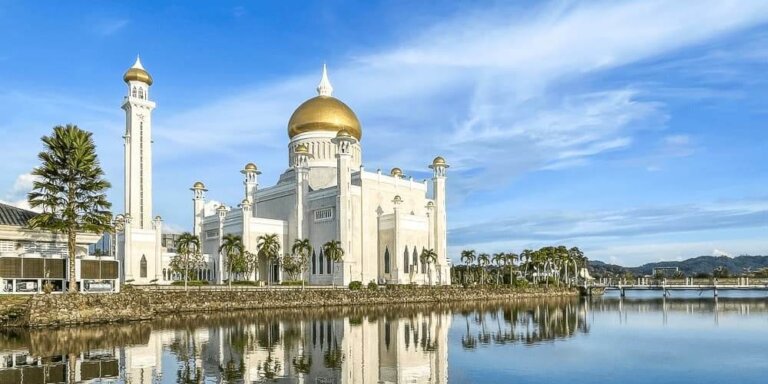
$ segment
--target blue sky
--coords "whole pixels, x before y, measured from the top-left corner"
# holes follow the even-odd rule
[[[210,198],[232,205],[242,200],[241,167],[252,160],[263,170],[261,185],[272,185],[287,166],[287,121],[294,108],[313,95],[323,62],[327,62],[336,95],[353,108],[362,122],[364,163],[368,169],[400,167],[419,180],[430,176],[426,164],[439,153],[449,160],[449,246],[452,257],[465,247],[491,252],[561,244],[581,246],[590,258],[630,265],[709,254],[768,254],[768,132],[767,127],[768,1],[691,1],[595,1],[511,2],[441,1],[207,2],[163,3],[158,1],[37,3],[0,1],[0,29],[5,37],[0,55],[0,200],[22,205],[42,137],[56,124],[73,123],[94,132],[116,211],[121,210],[123,111],[119,108],[125,89],[121,76],[138,54],[154,79],[155,209],[172,229],[187,230],[191,227],[191,184],[198,179],[207,183]]]

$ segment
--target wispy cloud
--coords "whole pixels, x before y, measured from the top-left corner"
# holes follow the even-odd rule
[[[109,36],[114,34],[122,30],[129,25],[129,19],[103,19],[94,23],[93,23],[92,27],[94,32],[99,35],[104,36]]]

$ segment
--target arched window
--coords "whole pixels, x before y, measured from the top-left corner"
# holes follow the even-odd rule
[[[329,275],[330,274],[333,272],[332,269],[331,259],[330,257],[326,257],[326,271]]]
[[[407,246],[406,246],[404,251],[403,260],[404,268],[403,266],[404,272],[404,273],[408,273],[410,268],[409,267],[409,254]]]
[[[143,88],[139,88],[138,91],[138,98],[140,99],[144,99],[144,93]]]
[[[315,252],[313,249],[312,256],[312,274],[316,274],[317,272],[317,257]]]
[[[384,259],[384,273],[390,273],[390,254],[388,248],[388,247],[385,248]]]
[[[147,276],[147,261],[145,255],[142,255],[142,257],[140,261],[140,277],[142,278],[146,278]]]
[[[412,265],[416,268],[415,272],[418,272],[419,261],[416,246],[414,246],[412,256]]]
[[[319,274],[323,274],[324,272],[324,265],[323,260],[324,256],[322,248],[319,255]]]
[[[132,97],[137,97],[137,90],[135,86],[134,86],[131,93]]]
[[[162,272],[163,276],[163,280],[168,280],[167,277],[167,272],[166,268],[163,268]]]

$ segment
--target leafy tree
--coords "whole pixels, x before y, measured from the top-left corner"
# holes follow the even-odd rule
[[[420,259],[422,263],[427,265],[427,270],[429,278],[429,284],[432,285],[431,265],[437,261],[437,255],[434,249],[429,249],[423,248],[420,255]]]
[[[177,253],[172,259],[169,266],[173,271],[183,275],[185,290],[188,290],[189,270],[199,268],[203,262],[201,253],[200,252],[200,241],[198,237],[188,232],[183,232],[177,239],[175,243]]]
[[[334,266],[332,273],[332,284],[335,289],[335,280],[336,266],[335,264],[340,262],[343,260],[344,252],[343,248],[341,247],[341,243],[337,240],[332,240],[327,242],[323,246],[323,251],[326,257],[328,257],[332,262]]]
[[[222,242],[218,250],[222,254],[225,256],[225,262],[228,268],[228,284],[231,289],[233,277],[233,269],[243,270],[245,267],[244,247],[241,236],[230,234],[223,235]]]
[[[269,263],[268,281],[271,285],[273,263],[279,263],[280,253],[281,246],[279,238],[277,234],[265,234],[260,236],[259,236],[257,245],[258,249],[257,256],[260,258],[265,258]]]
[[[82,232],[99,234],[112,231],[112,215],[109,211],[111,204],[107,200],[105,191],[111,187],[110,183],[103,178],[104,173],[100,166],[91,133],[80,129],[76,125],[54,126],[53,135],[41,137],[45,149],[37,155],[42,164],[31,172],[38,179],[33,182],[33,189],[28,195],[28,201],[31,207],[41,209],[42,213],[30,219],[29,226],[66,234],[68,244],[69,292],[77,292],[75,265],[77,234]]]
[[[312,252],[313,248],[310,243],[309,239],[295,239],[294,243],[292,247],[292,253],[298,257],[298,261],[297,259],[296,262],[300,270],[302,282],[302,288],[304,288],[304,281],[305,283],[304,275],[308,268],[309,264],[309,256]]]

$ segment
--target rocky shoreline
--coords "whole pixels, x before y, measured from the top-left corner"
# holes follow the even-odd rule
[[[80,294],[38,295],[30,297],[26,303],[18,304],[7,312],[13,316],[0,315],[0,326],[40,328],[85,324],[114,323],[149,320],[165,315],[201,312],[217,312],[252,309],[296,308],[416,303],[438,303],[472,301],[510,300],[531,298],[577,296],[579,290],[564,288],[534,288],[518,289],[506,287],[474,287],[470,288],[450,287],[429,288],[409,287],[390,287],[385,289],[373,290],[364,289],[355,291],[345,289],[327,290],[312,289],[246,290],[204,290],[196,291],[128,290],[115,294]]]

